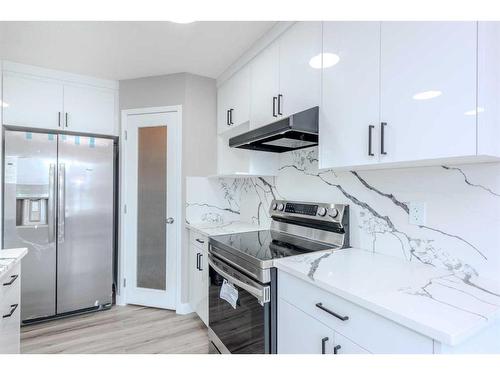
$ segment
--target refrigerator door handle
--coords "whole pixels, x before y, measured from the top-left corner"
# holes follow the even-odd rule
[[[48,242],[52,244],[55,240],[56,211],[56,185],[55,181],[56,175],[56,164],[50,164],[49,169],[49,180],[48,203],[48,226],[49,234]]]
[[[64,242],[65,236],[65,164],[61,163],[59,165],[58,177],[59,179],[58,194],[58,242]]]

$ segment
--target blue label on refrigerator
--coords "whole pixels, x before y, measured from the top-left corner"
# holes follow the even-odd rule
[[[49,141],[53,141],[54,139],[54,134],[48,134],[48,139]]]
[[[79,136],[75,136],[75,145],[80,145],[80,137]]]
[[[27,140],[31,140],[33,135],[31,132],[27,132],[26,131],[25,136]]]
[[[94,137],[90,137],[89,140],[89,147],[91,148],[95,148],[95,139]]]

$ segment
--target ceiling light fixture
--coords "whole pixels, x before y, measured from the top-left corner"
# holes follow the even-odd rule
[[[319,54],[314,56],[310,59],[309,64],[312,68],[317,69],[327,68],[331,67],[335,65],[339,62],[340,58],[337,54],[331,53],[321,53]]]
[[[442,95],[442,92],[438,90],[427,90],[429,91],[425,91],[414,94],[413,97],[414,100],[425,100],[432,99],[438,97]]]

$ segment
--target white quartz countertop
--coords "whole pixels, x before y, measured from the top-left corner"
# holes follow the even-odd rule
[[[28,252],[27,248],[18,248],[14,249],[0,249],[0,279],[10,270],[21,261],[21,260]]]
[[[237,221],[232,222],[224,223],[223,224],[217,223],[189,223],[185,225],[189,229],[195,230],[199,232],[208,236],[222,235],[227,234],[248,232],[269,229],[268,227],[263,227],[255,224]]]
[[[416,262],[410,262],[393,257],[353,248],[334,251],[326,251],[275,260],[275,266],[279,269],[315,285],[323,289],[426,336],[448,345],[457,345],[463,342],[500,318],[500,282],[470,277]]]

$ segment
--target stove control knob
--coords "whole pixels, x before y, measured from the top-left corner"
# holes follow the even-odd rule
[[[276,210],[277,208],[277,203],[273,203],[272,208],[272,210]]]
[[[317,215],[323,217],[326,215],[327,211],[328,210],[324,207],[319,207],[317,211]]]
[[[336,218],[339,214],[339,212],[336,208],[332,208],[330,211],[330,215],[332,218]]]
[[[284,209],[284,204],[282,203],[280,203],[277,208],[278,208],[279,211],[283,211]]]

